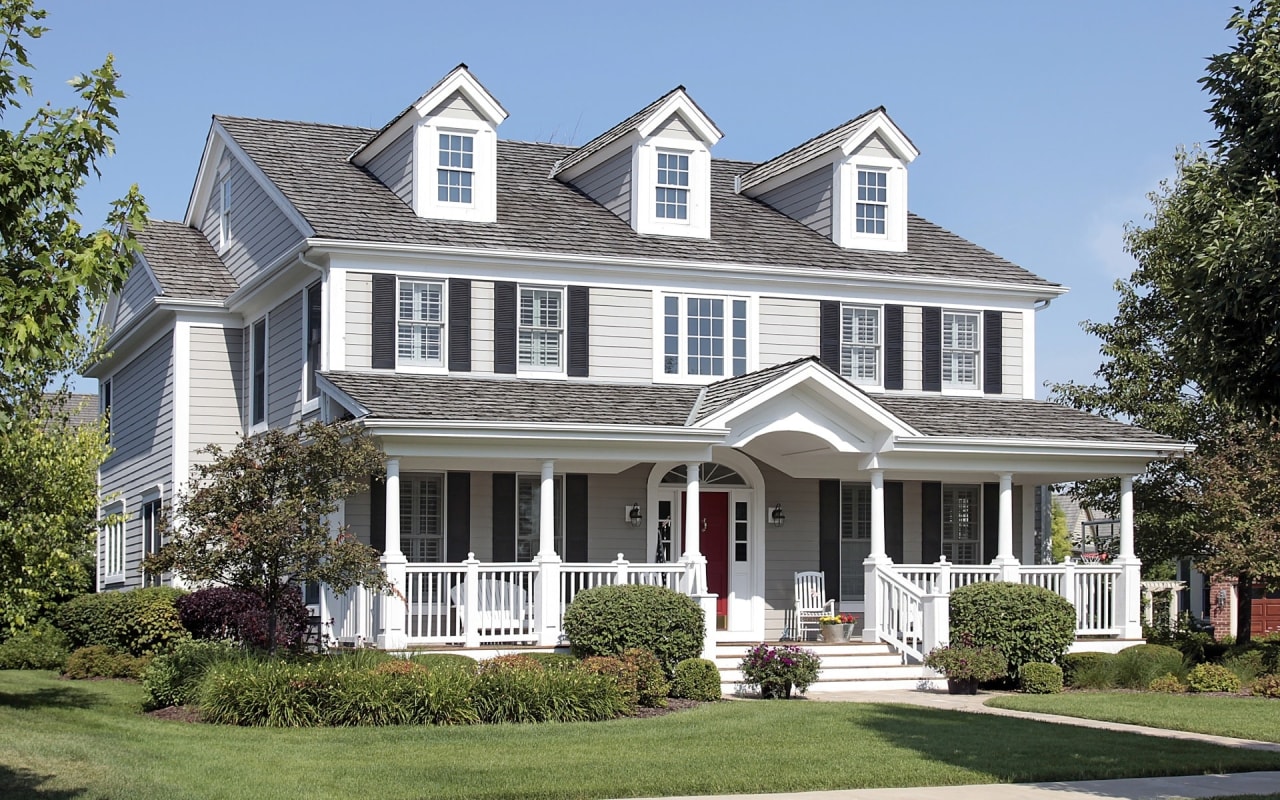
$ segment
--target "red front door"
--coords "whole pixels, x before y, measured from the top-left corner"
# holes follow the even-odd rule
[[[701,517],[700,549],[707,562],[706,574],[708,591],[717,595],[717,628],[727,627],[729,572],[729,551],[728,544],[729,522],[729,494],[725,492],[699,492],[699,506]],[[687,519],[687,514],[682,514],[682,519]],[[685,498],[682,494],[682,507]]]

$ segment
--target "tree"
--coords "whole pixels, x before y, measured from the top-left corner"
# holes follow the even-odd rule
[[[1051,508],[1051,555],[1054,562],[1061,563],[1072,554],[1072,544],[1067,526],[1065,513],[1058,501],[1053,498]]]
[[[350,425],[311,423],[292,432],[276,429],[243,440],[225,454],[216,444],[204,449],[214,460],[193,467],[191,489],[181,495],[173,516],[161,521],[168,543],[144,561],[144,569],[155,572],[172,571],[197,584],[219,584],[248,590],[261,598],[269,611],[268,641],[275,643],[275,622],[284,595],[292,585],[311,581],[326,583],[340,594],[359,584],[379,591],[389,587],[376,551],[355,539],[345,528],[332,535],[327,520],[343,498],[368,487],[369,476],[383,472],[383,456],[370,439]]]
[[[1133,303],[1162,308],[1168,313],[1164,341],[1172,360],[1184,366],[1192,380],[1212,398],[1260,417],[1280,413],[1280,336],[1275,323],[1280,317],[1280,0],[1258,0],[1247,10],[1237,9],[1227,26],[1238,38],[1232,50],[1211,57],[1202,85],[1212,98],[1208,112],[1219,134],[1207,149],[1182,150],[1177,155],[1177,176],[1154,193],[1150,227],[1130,230],[1127,245],[1140,264],[1130,280]]]

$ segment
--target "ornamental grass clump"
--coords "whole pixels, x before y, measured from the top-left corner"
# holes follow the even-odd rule
[[[740,664],[744,684],[758,686],[764,698],[787,698],[791,686],[803,694],[812,683],[816,681],[821,659],[812,651],[789,645],[771,646],[763,643],[749,649]]]

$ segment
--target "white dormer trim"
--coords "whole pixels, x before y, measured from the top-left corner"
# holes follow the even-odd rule
[[[698,142],[677,138],[651,137],[640,141],[632,151],[632,226],[638,233],[710,239],[710,169],[711,159],[709,149]],[[658,218],[656,200],[659,152],[689,156],[689,177],[687,215],[685,219]]]
[[[893,122],[883,110],[875,110],[866,122],[840,146],[845,156],[850,156],[875,135],[879,136],[893,152],[904,166],[908,165],[919,156],[919,151]]]
[[[832,233],[835,243],[841,247],[880,251],[903,252],[907,250],[907,224],[908,188],[907,169],[903,162],[896,159],[863,155],[852,155],[837,164],[834,173],[832,197]],[[857,226],[857,214],[859,179],[859,171],[883,172],[887,178],[887,197],[884,234],[859,232]]]
[[[648,138],[673,115],[678,115],[690,127],[692,131],[708,148],[713,147],[724,135],[718,128],[697,106],[682,88],[671,94],[653,113],[640,122],[636,129],[642,138]]]

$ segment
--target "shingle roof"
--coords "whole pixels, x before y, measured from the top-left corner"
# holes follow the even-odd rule
[[[423,219],[368,172],[349,163],[346,157],[373,133],[369,129],[307,123],[220,117],[216,118],[305,218],[320,238],[531,252],[818,268],[891,276],[989,281],[1046,288],[1057,286],[915,215],[908,216],[909,250],[903,253],[843,249],[816,232],[757,201],[733,192],[734,179],[755,164],[717,159],[712,162],[711,239],[639,235],[628,224],[574,188],[548,177],[554,164],[574,151],[563,146],[505,141],[498,142],[497,222],[487,223]]]
[[[634,114],[575,150],[554,166],[553,176],[582,161],[592,154],[601,150],[627,133],[636,128],[674,94],[684,90],[684,86],[677,86]]]
[[[202,299],[223,300],[239,287],[202,232],[178,222],[152,220],[136,235],[143,248],[143,256],[162,288],[162,295],[176,299]]]
[[[740,186],[743,191],[766,181],[839,146],[861,129],[871,115],[886,110],[881,106],[870,110],[775,157],[764,162],[749,170],[742,175]]]
[[[725,379],[708,385],[695,411],[695,422],[708,418],[717,412],[804,364],[819,361],[813,356],[795,360],[746,374]]]
[[[323,375],[341,390],[365,407],[373,419],[405,419],[441,422],[519,422],[616,425],[683,426],[701,388],[696,386],[646,385],[624,385],[546,380],[527,380],[447,376],[332,372]]]
[[[45,399],[53,403],[55,411],[65,412],[71,425],[77,428],[87,425],[96,424],[100,419],[100,403],[98,394],[76,393],[61,394],[55,393],[45,393]]]
[[[1054,403],[1034,400],[960,396],[871,394],[874,402],[927,436],[967,437],[976,439],[1023,438],[1178,446],[1179,441],[1136,426],[1128,425]]]

